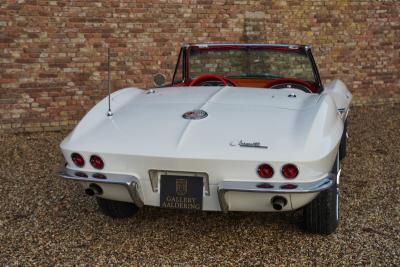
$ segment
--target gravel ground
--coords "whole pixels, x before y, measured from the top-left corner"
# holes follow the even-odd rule
[[[24,134],[0,137],[0,265],[107,265],[172,265],[181,266],[204,265],[324,265],[400,265],[400,182],[399,178],[400,146],[400,104],[384,106],[354,107],[350,113],[348,155],[343,164],[341,184],[341,220],[338,232],[327,237],[303,233],[296,225],[300,219],[299,212],[283,213],[248,213],[186,212],[147,207],[143,208],[137,216],[127,219],[114,220],[100,214],[93,198],[85,196],[78,185],[58,178],[53,174],[62,161],[58,145],[66,133]]]

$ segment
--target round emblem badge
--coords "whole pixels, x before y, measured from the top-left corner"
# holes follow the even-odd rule
[[[185,112],[182,116],[183,118],[191,120],[197,120],[205,118],[209,115],[208,114],[206,111],[202,110],[193,110],[191,111]]]

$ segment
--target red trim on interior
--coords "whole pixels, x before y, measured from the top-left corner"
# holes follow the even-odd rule
[[[198,77],[190,82],[189,86],[195,86],[203,82],[211,80],[217,80],[223,82],[226,86],[230,84],[234,86],[236,86],[236,84],[231,80],[222,76],[211,74],[205,74],[198,76]]]
[[[316,86],[311,83],[300,79],[294,78],[279,78],[277,79],[271,80],[266,86],[267,88],[271,87],[275,85],[286,83],[292,83],[296,84],[296,83],[304,86],[310,90],[314,93],[318,92]]]

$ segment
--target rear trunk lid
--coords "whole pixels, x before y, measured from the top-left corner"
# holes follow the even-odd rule
[[[318,103],[321,96],[317,94],[308,94],[299,90],[242,88],[236,87],[172,87],[145,91],[137,96],[116,111],[112,117],[104,119],[102,123],[78,138],[80,149],[109,153],[164,157],[215,159],[266,159],[272,157],[276,160],[286,157],[289,152],[292,156],[304,155],[309,134],[318,107]],[[198,120],[190,120],[183,118],[183,113],[199,109],[205,111],[209,116]],[[104,113],[97,116],[104,117]]]

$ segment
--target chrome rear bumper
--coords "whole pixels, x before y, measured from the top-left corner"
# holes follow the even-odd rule
[[[225,194],[229,191],[259,193],[270,193],[278,195],[283,194],[287,194],[316,193],[327,189],[332,186],[336,178],[336,174],[328,174],[327,176],[317,181],[305,183],[296,183],[295,181],[281,182],[260,182],[238,181],[223,181],[218,185],[217,190],[218,200],[220,208],[223,212],[229,212],[229,207],[225,198]],[[140,183],[137,177],[130,175],[104,173],[108,179],[103,179],[93,178],[94,172],[83,171],[89,177],[81,177],[76,175],[80,171],[71,170],[64,166],[56,174],[64,179],[101,185],[108,184],[120,185],[126,188],[133,203],[141,208],[144,204],[139,195],[139,189]],[[282,188],[282,186],[290,184],[296,187],[294,188]],[[265,187],[259,187],[262,183]]]
[[[231,191],[243,192],[266,193],[276,193],[277,195],[287,193],[293,194],[300,193],[316,193],[327,189],[332,186],[336,178],[336,174],[329,174],[329,175],[319,180],[314,182],[304,183],[288,182],[284,183],[270,182],[255,182],[233,181],[225,181],[221,182],[217,189],[220,206],[223,212],[228,212],[229,210],[228,205],[225,199],[225,193]],[[289,184],[296,186],[295,188],[290,189],[281,187]],[[260,187],[260,185],[264,185],[264,187]]]
[[[126,188],[134,204],[139,207],[143,207],[144,202],[140,199],[138,191],[139,181],[136,177],[128,175],[113,174],[109,173],[104,173],[108,179],[103,179],[93,178],[94,172],[83,172],[89,177],[82,177],[75,175],[76,171],[72,171],[65,167],[62,167],[56,174],[64,179],[97,184],[115,184],[123,186]]]

